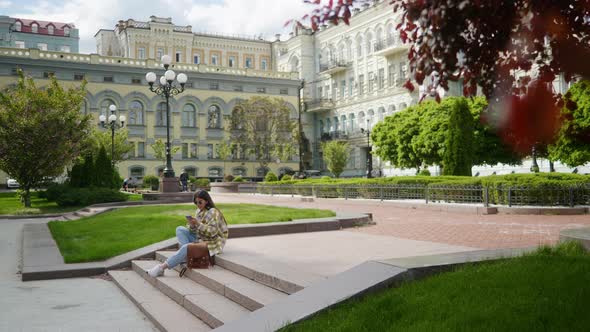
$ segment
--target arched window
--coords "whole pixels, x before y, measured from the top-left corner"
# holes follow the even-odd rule
[[[366,53],[367,55],[372,53],[373,49],[372,47],[373,41],[373,35],[370,31],[369,33],[367,33],[365,41],[366,43]]]
[[[258,167],[256,171],[257,177],[263,177],[271,170],[267,167],[260,167],[259,169]]]
[[[128,124],[131,125],[142,125],[143,123],[143,107],[142,103],[136,100],[131,102],[129,106],[128,119]]]
[[[291,59],[290,64],[290,71],[294,72],[298,72],[299,70],[299,61],[298,57],[295,56]]]
[[[319,123],[319,131],[320,137],[324,132],[324,124],[322,120],[320,120]]]
[[[130,168],[130,172],[129,175],[131,178],[140,180],[141,179],[145,176],[145,168],[141,166],[134,166]]]
[[[208,112],[208,128],[220,128],[220,110],[219,106],[215,105],[213,105],[209,107]]]
[[[31,29],[32,33],[38,33],[38,27],[39,27],[37,23],[33,23],[31,26]]]
[[[394,24],[389,24],[387,27],[386,33],[387,35],[387,43],[388,45],[392,45],[396,43],[395,36],[396,36]]]
[[[380,26],[376,31],[376,37],[375,35],[376,42],[377,44],[382,45],[383,41],[383,36],[382,29]]]
[[[166,112],[166,103],[162,102],[157,105],[156,114],[156,126],[165,126],[167,125]]]
[[[210,167],[208,171],[208,176],[211,177],[223,177],[223,173],[222,168],[215,166],[214,167]]]
[[[243,167],[237,167],[232,170],[232,175],[237,176],[242,176],[242,177],[246,176],[247,172],[245,168]]]
[[[334,120],[334,131],[337,132],[338,132],[340,128],[339,127],[339,121],[338,117],[334,117],[333,122]]]
[[[344,42],[341,42],[338,47],[338,61],[343,62],[345,61],[345,53],[346,49],[345,44]]]
[[[347,40],[346,43],[346,56],[348,61],[352,61],[353,59],[353,55],[352,51],[353,47],[352,46],[352,42],[351,40]]]
[[[196,127],[196,111],[195,107],[191,104],[185,104],[183,108],[182,115],[182,126],[185,127],[189,127],[193,128]]]
[[[232,129],[238,130],[242,130],[244,127],[244,120],[245,122],[244,112],[242,108],[240,107],[235,107],[232,111],[231,125]]]
[[[22,23],[20,21],[16,21],[14,26],[14,30],[20,32],[22,29]]]
[[[100,109],[100,115],[104,115],[108,118],[109,114],[110,116],[110,112],[109,108],[111,105],[115,105],[116,106],[115,102],[110,99],[106,99],[102,101]]]
[[[388,110],[388,114],[391,115],[396,111],[396,109],[394,105],[390,105]]]
[[[373,127],[375,119],[375,115],[373,110],[372,109],[368,111],[367,118],[368,122],[367,125],[369,130]]]
[[[351,113],[349,117],[350,127],[350,131],[352,134],[355,130],[355,114],[353,113]]]
[[[346,134],[348,130],[347,125],[347,119],[345,115],[342,115],[341,118],[341,126],[343,133],[345,133]]]
[[[326,119],[326,128],[329,133],[332,133],[334,130],[333,125],[332,127],[331,119],[327,118],[329,119]]]
[[[378,113],[379,120],[380,122],[383,121],[386,115],[386,111],[384,107],[380,107]]]
[[[366,122],[365,113],[360,111],[358,121],[359,128],[363,128],[366,129]]]
[[[357,58],[362,58],[363,56],[362,36],[358,36],[356,40],[356,46],[357,54]]]
[[[407,104],[405,103],[401,103],[399,107],[399,110],[405,110],[403,109],[407,108]]]
[[[47,28],[48,32],[48,34],[53,35],[54,33],[54,27],[51,25],[50,24]]]
[[[66,26],[66,28],[65,26],[63,30],[64,32],[64,36],[69,36],[70,34],[70,28]]]

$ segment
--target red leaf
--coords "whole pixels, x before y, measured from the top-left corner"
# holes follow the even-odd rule
[[[410,80],[407,80],[403,86],[404,87],[410,91],[411,92],[413,92],[415,89],[414,85],[412,84]]]

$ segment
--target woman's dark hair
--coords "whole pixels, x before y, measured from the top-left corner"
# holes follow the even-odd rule
[[[205,207],[207,210],[211,208],[215,208],[215,205],[211,198],[209,194],[206,190],[199,190],[194,194],[193,198],[193,202],[196,202],[197,199],[202,199],[206,201],[207,203]]]

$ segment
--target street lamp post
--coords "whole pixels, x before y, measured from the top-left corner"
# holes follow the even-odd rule
[[[176,75],[174,71],[169,68],[172,58],[168,55],[163,55],[161,60],[165,70],[164,75],[160,77],[158,86],[153,86],[157,78],[156,74],[153,72],[148,72],[145,76],[151,91],[164,97],[166,101],[166,127],[167,131],[166,152],[166,166],[163,173],[166,180],[161,188],[163,192],[167,192],[178,191],[177,181],[174,180],[175,176],[171,161],[170,130],[170,108],[169,101],[170,97],[178,94],[184,91],[184,87],[187,80],[186,74],[182,73]],[[180,87],[177,86],[174,82],[175,78]],[[167,187],[166,183],[170,184]]]
[[[119,123],[117,123],[117,119],[116,114],[117,107],[114,105],[110,105],[109,108],[111,114],[109,115],[108,120],[108,125],[106,122],[106,115],[102,114],[99,116],[99,120],[103,128],[109,127],[111,130],[112,145],[111,146],[111,164],[114,168],[115,161],[114,148],[114,141],[115,129],[123,128],[125,124],[126,118],[124,115],[120,115],[119,119]]]
[[[367,152],[366,167],[367,171],[366,176],[368,178],[372,178],[372,158],[370,142],[370,128],[369,130],[370,125],[370,121],[371,120],[367,119],[367,129],[360,128],[362,133],[366,133],[367,139]]]

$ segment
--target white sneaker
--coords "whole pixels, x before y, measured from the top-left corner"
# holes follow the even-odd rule
[[[147,271],[147,274],[151,277],[155,278],[164,275],[164,269],[158,264]]]

